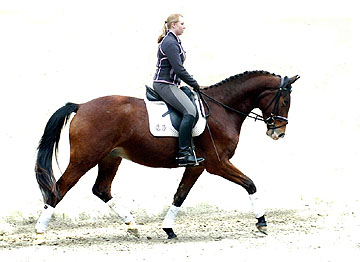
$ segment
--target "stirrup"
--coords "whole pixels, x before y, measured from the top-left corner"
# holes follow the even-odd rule
[[[180,167],[191,166],[197,166],[206,159],[202,158],[195,158],[194,160],[190,160],[186,157],[179,157],[177,158],[178,162],[178,166]]]
[[[176,158],[178,161],[178,166],[182,167],[183,166],[198,166],[199,164],[200,163],[204,161],[205,159],[201,157],[196,157],[195,150],[194,152],[193,148],[189,148],[187,152],[188,154],[181,156],[176,157]]]

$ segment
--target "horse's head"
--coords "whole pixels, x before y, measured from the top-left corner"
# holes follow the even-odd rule
[[[259,99],[259,107],[262,112],[264,120],[267,126],[267,130],[266,134],[273,139],[276,140],[285,136],[285,132],[288,121],[288,113],[290,106],[290,97],[292,85],[300,76],[297,75],[291,78],[285,77],[281,79],[281,83],[274,90],[274,88],[266,90],[260,94]]]

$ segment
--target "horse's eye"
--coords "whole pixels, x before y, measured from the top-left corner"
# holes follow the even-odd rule
[[[288,106],[289,105],[289,101],[287,100],[283,100],[282,104],[284,105],[282,106]]]

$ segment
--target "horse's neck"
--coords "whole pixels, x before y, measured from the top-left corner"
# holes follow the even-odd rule
[[[218,119],[218,121],[228,121],[228,124],[233,123],[236,128],[240,129],[242,124],[246,117],[253,109],[257,107],[258,99],[259,95],[268,88],[270,78],[267,76],[256,76],[245,80],[239,79],[233,80],[216,87],[209,88],[208,94],[217,100],[225,105],[230,107],[242,113],[238,113],[230,112],[232,110],[227,110],[229,119]],[[230,117],[233,121],[230,121]]]
[[[261,92],[265,89],[266,81],[265,77],[261,78],[257,78],[253,77],[244,81],[239,80],[235,80],[231,82],[225,83],[220,86],[211,88],[209,91],[210,95],[219,101],[228,106],[236,110],[246,113],[248,113],[256,107],[257,98]]]

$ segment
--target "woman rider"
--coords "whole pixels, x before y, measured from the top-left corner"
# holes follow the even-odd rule
[[[182,114],[182,120],[179,129],[179,146],[177,159],[179,166],[193,166],[205,160],[203,157],[196,158],[194,151],[191,145],[192,137],[192,129],[194,125],[196,114],[196,108],[191,101],[179,87],[181,79],[195,90],[199,90],[200,87],[196,80],[189,74],[183,66],[183,63],[185,59],[185,52],[182,47],[181,42],[178,36],[182,34],[185,28],[182,15],[178,14],[173,14],[168,17],[164,25],[162,34],[158,39],[159,46],[157,55],[158,59],[157,64],[157,69],[154,78],[153,89],[159,94],[162,99]]]

